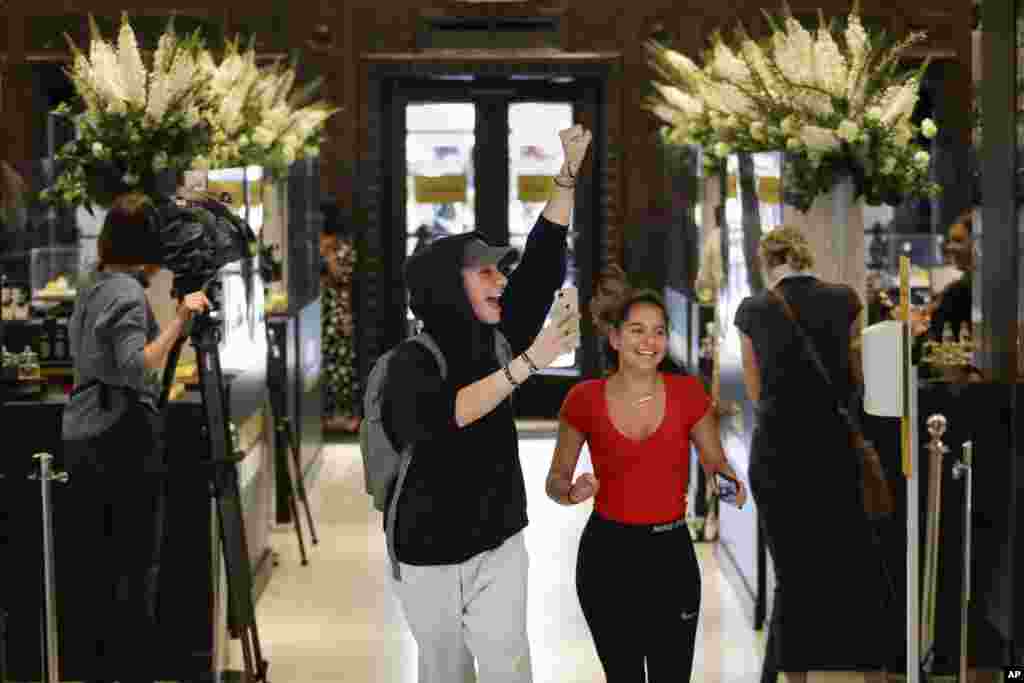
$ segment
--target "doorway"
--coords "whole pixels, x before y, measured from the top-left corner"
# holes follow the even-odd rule
[[[529,232],[546,205],[551,180],[563,162],[558,132],[579,122],[596,133],[585,176],[577,188],[577,202],[569,233],[566,283],[579,287],[582,305],[586,305],[599,261],[605,222],[599,218],[600,199],[594,192],[600,166],[599,151],[601,80],[588,78],[449,75],[428,77],[386,79],[382,94],[382,179],[381,246],[391,286],[387,303],[378,299],[378,315],[386,349],[415,331],[402,274],[406,258],[436,238],[478,229],[494,242],[524,248]],[[562,356],[517,392],[516,411],[522,417],[555,418],[567,391],[581,378],[594,375],[600,364],[592,327],[584,320],[582,348]]]

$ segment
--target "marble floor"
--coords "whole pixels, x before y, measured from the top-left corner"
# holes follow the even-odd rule
[[[386,554],[380,519],[363,490],[363,473],[357,444],[332,444],[325,450],[322,476],[311,497],[320,543],[310,550],[310,565],[301,567],[292,527],[275,528],[274,550],[279,554],[279,565],[257,606],[260,635],[273,683],[416,683],[416,647],[388,585]],[[530,558],[529,627],[536,683],[599,683],[605,680],[576,599],[573,578],[577,542],[591,507],[589,503],[566,508],[549,501],[542,491],[553,448],[551,438],[523,438],[520,450],[527,484],[530,522],[526,536]],[[703,599],[693,680],[710,683],[757,682],[763,647],[763,634],[754,631],[740,606],[736,593],[721,572],[713,543],[697,545],[703,578]],[[810,674],[810,682],[863,681],[861,675]],[[590,469],[585,451],[579,469]],[[239,668],[239,653],[231,652],[233,663]]]

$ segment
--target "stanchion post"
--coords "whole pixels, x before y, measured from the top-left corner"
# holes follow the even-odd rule
[[[43,531],[44,588],[46,627],[45,632],[46,674],[48,683],[59,683],[59,650],[56,599],[54,542],[51,487],[51,481],[68,482],[67,472],[54,473],[52,469],[53,455],[46,453],[38,453],[32,457],[39,462],[39,474],[30,476],[33,480],[37,477],[40,482]]]
[[[910,303],[910,257],[900,256],[900,301],[902,333],[901,373],[902,415],[901,425],[902,467],[907,483],[907,602],[906,649],[907,683],[920,683],[921,674],[920,635],[920,557],[919,528],[920,524],[919,499],[919,469],[916,456],[918,432],[917,419],[917,384],[916,369],[913,365],[912,354]]]
[[[972,534],[972,514],[973,510],[972,489],[973,443],[969,441],[963,444],[962,451],[962,459],[954,464],[952,472],[954,479],[964,478],[964,540],[962,582],[960,657],[959,678],[960,683],[967,683],[969,622],[968,621],[971,598]]]
[[[925,667],[929,672],[934,658],[935,624],[941,514],[943,459],[950,449],[941,441],[947,429],[947,421],[944,415],[934,414],[927,419],[927,426],[930,438],[928,447],[929,455],[929,475],[927,496],[928,500],[926,526],[926,542],[924,564],[924,579],[921,639],[926,662]]]

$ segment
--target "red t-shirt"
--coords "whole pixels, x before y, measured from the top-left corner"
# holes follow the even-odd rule
[[[595,503],[595,510],[604,517],[624,523],[641,524],[657,524],[677,519],[685,515],[689,468],[690,431],[709,409],[711,400],[697,377],[662,374],[666,392],[666,408],[662,422],[652,434],[643,440],[627,438],[612,424],[605,395],[607,379],[582,381],[571,389],[561,408],[560,417],[584,435],[599,485]]]

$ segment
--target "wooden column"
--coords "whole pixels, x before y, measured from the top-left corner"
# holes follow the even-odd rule
[[[32,130],[31,123],[32,98],[31,77],[25,57],[25,45],[26,19],[19,9],[11,7],[7,20],[8,35],[7,40],[7,61],[4,78],[3,107],[2,113],[4,125],[4,146],[7,158],[14,162],[22,162],[29,158],[31,151]]]
[[[983,199],[980,271],[974,285],[982,288],[982,314],[981,329],[974,328],[976,338],[980,337],[979,364],[990,381],[1012,383],[1017,380],[1018,302],[1018,236],[1016,186],[1016,143],[1017,63],[1015,3],[1011,0],[990,0],[983,5],[983,64],[1001,67],[987,69],[981,87],[984,130],[982,151]]]

